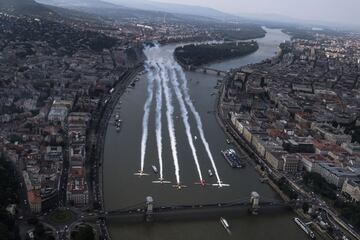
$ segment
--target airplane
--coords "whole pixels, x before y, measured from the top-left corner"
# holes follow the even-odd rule
[[[180,190],[184,188],[188,188],[187,187],[186,185],[182,185],[181,183],[174,185],[171,187],[178,188],[176,189]]]
[[[140,170],[136,173],[134,173],[135,176],[139,176],[140,177],[145,176],[149,176],[150,174],[145,173],[141,170]]]
[[[212,184],[212,186],[217,186],[219,188],[226,187],[230,187],[230,184],[225,184],[220,181],[221,182],[215,183],[217,184]]]
[[[201,178],[200,182],[197,182],[194,184],[198,185],[202,185],[200,186],[204,187],[208,185],[210,184],[206,183],[206,181],[202,179]]]
[[[172,183],[169,181],[165,181],[164,178],[159,178],[159,180],[157,181],[152,181],[152,183],[159,184],[168,184]]]

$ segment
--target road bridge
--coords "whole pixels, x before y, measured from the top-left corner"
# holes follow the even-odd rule
[[[226,76],[229,72],[230,71],[221,70],[213,68],[202,66],[195,66],[189,65],[188,67],[187,65],[187,70],[192,71],[201,71],[205,74],[216,74],[218,76]]]
[[[209,67],[203,66],[199,66],[189,65],[181,64],[178,60],[178,62],[182,68],[186,69],[188,71],[200,71],[204,73],[205,74],[216,74],[218,76],[225,76],[230,72],[228,71],[222,70]]]
[[[153,197],[147,197],[145,203],[141,202],[125,208],[113,210],[107,212],[103,212],[93,215],[94,218],[113,218],[125,223],[134,222],[140,222],[165,221],[204,219],[232,216],[236,217],[245,214],[251,214],[256,215],[260,213],[264,214],[268,212],[275,213],[281,211],[287,211],[294,203],[291,202],[287,203],[281,201],[269,200],[263,199],[265,200],[260,201],[260,195],[255,192],[251,192],[250,200],[248,199],[236,199],[232,201],[203,204],[180,204],[154,203]]]

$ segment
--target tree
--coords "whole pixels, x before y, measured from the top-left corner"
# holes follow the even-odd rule
[[[15,170],[11,162],[6,161],[4,157],[0,157],[0,239],[7,239],[11,240],[14,239],[18,239],[18,229],[16,225],[13,217],[6,211],[6,207],[10,204],[17,203],[18,201],[18,180],[16,175]]]
[[[36,225],[34,231],[35,238],[38,239],[43,239],[44,237],[45,232],[45,228],[44,228],[43,224],[39,223],[37,224]]]
[[[308,212],[310,207],[308,203],[306,202],[304,202],[302,206],[303,211],[306,215]]]
[[[27,223],[31,225],[35,225],[39,223],[37,222],[39,222],[37,217],[34,216],[34,217],[29,218],[27,221]]]
[[[91,226],[87,225],[84,225],[80,226],[78,231],[76,231],[72,232],[71,237],[72,240],[94,240],[95,236],[95,235]]]

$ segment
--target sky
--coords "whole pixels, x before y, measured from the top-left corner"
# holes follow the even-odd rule
[[[204,6],[210,7],[219,10],[238,15],[242,13],[261,14],[273,14],[280,15],[297,19],[314,21],[315,23],[320,22],[325,22],[349,25],[360,25],[360,0],[154,0],[152,1],[175,3]]]

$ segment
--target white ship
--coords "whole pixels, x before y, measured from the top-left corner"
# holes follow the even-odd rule
[[[221,217],[220,220],[221,223],[226,230],[229,230],[230,228],[230,226],[225,218]]]
[[[152,168],[155,174],[159,173],[158,172],[158,170],[156,166],[154,165],[152,165]]]
[[[299,226],[300,226],[301,229],[312,239],[316,239],[315,235],[307,225],[298,218],[294,218],[295,223]]]

